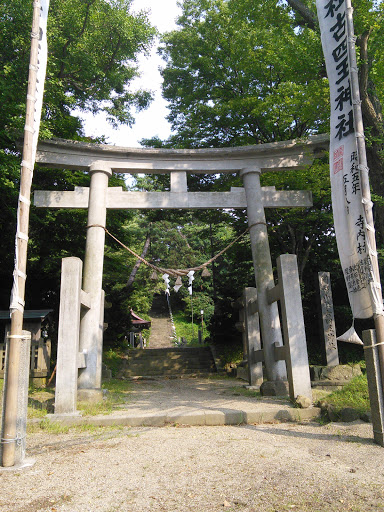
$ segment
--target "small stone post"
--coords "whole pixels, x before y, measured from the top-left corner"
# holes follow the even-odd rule
[[[79,371],[78,388],[78,398],[82,400],[97,401],[102,399],[101,381],[102,369],[103,322],[99,321],[102,301],[102,283],[106,217],[106,208],[108,180],[112,173],[107,163],[103,162],[96,162],[90,166],[91,178],[89,200],[87,234],[83,278],[83,290],[90,295],[91,307],[84,315],[81,321],[80,334],[80,351],[87,353],[87,367]]]
[[[266,371],[268,381],[283,381],[287,379],[286,369],[284,361],[275,361],[274,346],[283,346],[277,303],[269,304],[267,298],[267,289],[274,286],[272,265],[268,240],[268,236],[260,183],[261,168],[244,168],[240,174],[244,184],[247,203],[247,214],[250,233],[252,254],[258,298],[258,305]]]
[[[243,295],[244,315],[244,322],[246,345],[248,363],[247,365],[249,386],[262,386],[263,378],[262,362],[255,362],[253,357],[254,352],[261,349],[261,343],[259,319],[257,297],[257,292],[256,288],[248,287],[244,289]]]
[[[367,374],[368,385],[370,404],[371,408],[372,422],[374,437],[375,442],[384,448],[384,396],[382,383],[380,363],[376,335],[375,330],[368,330],[363,332],[363,337]]]
[[[320,300],[321,316],[321,320],[322,328],[321,332],[324,342],[327,366],[331,367],[339,365],[339,360],[334,315],[333,303],[331,286],[330,273],[328,272],[318,272],[318,280]]]

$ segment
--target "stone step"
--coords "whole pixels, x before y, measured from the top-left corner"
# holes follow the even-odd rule
[[[209,370],[201,370],[203,369],[195,370],[181,369],[177,371],[168,369],[169,370],[160,370],[150,369],[152,370],[145,369],[141,371],[134,369],[125,369],[124,371],[119,373],[118,378],[132,378],[149,377],[147,378],[156,377],[175,377],[175,378],[183,376],[206,376],[212,374],[213,372]]]
[[[204,361],[211,361],[211,357],[207,354],[208,355],[192,355],[192,356],[177,354],[173,354],[165,356],[152,355],[146,354],[141,355],[134,354],[136,355],[129,355],[127,360],[134,361],[165,361],[163,360],[170,361],[197,361],[195,362]]]
[[[194,347],[192,348],[172,348],[150,349],[130,349],[128,352],[125,367],[119,372],[119,377],[151,376],[172,375],[176,376],[187,374],[204,374],[211,373],[216,371],[213,357],[209,347]]]

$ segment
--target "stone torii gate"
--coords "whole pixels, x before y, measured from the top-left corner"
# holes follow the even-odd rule
[[[305,141],[288,141],[232,148],[183,150],[179,149],[141,149],[92,144],[61,140],[44,141],[39,143],[36,159],[40,166],[88,171],[91,176],[89,188],[75,187],[75,191],[35,191],[35,206],[51,208],[88,208],[88,224],[82,288],[90,298],[90,307],[81,319],[80,332],[80,350],[86,353],[86,367],[79,370],[78,387],[81,395],[96,399],[101,398],[101,359],[103,331],[103,324],[100,319],[103,298],[102,285],[106,216],[107,209],[168,209],[206,209],[226,208],[247,210],[256,285],[267,380],[277,382],[286,380],[285,361],[275,359],[275,348],[283,345],[277,302],[269,302],[267,293],[274,285],[264,208],[307,207],[312,205],[311,193],[307,191],[276,191],[274,187],[260,187],[260,173],[272,170],[284,170],[304,167],[312,162],[316,154],[328,149],[328,136],[313,136]],[[170,174],[170,192],[124,192],[121,187],[108,187],[108,180],[112,172],[123,173]],[[245,188],[233,188],[228,192],[187,192],[187,173],[217,174],[239,172]]]

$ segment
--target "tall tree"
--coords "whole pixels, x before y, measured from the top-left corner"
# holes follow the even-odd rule
[[[131,0],[51,0],[48,22],[48,62],[40,137],[63,137],[76,140],[91,140],[84,137],[82,121],[74,111],[97,113],[104,111],[113,124],[133,124],[133,110],[145,108],[151,97],[150,91],[131,92],[130,87],[132,79],[139,74],[137,59],[139,54],[148,50],[157,31],[149,24],[146,12],[130,13]],[[12,278],[17,198],[19,189],[20,167],[19,141],[23,135],[29,59],[32,3],[24,0],[3,0],[0,5],[0,99],[1,105],[0,132],[0,228],[2,235],[0,250],[0,308],[8,309]],[[32,205],[31,212],[26,307],[58,307],[58,300],[61,258],[68,255],[82,257],[85,241],[86,211],[36,210]],[[41,189],[60,190],[73,189],[74,185],[89,186],[88,173],[60,170],[52,171],[36,167],[33,186]],[[132,217],[131,213],[114,212],[108,216],[108,225],[119,236]],[[124,259],[108,240],[109,247],[105,268],[110,274]],[[128,277],[121,271],[105,281],[112,296],[118,274],[124,287]],[[111,185],[126,186],[123,177],[113,176]]]
[[[330,106],[328,86],[314,1],[230,0],[185,0],[182,5],[183,11],[178,20],[178,29],[164,35],[161,53],[165,61],[163,95],[170,103],[170,120],[175,133],[166,141],[146,139],[145,144],[157,147],[213,147],[255,144],[290,139],[328,131]],[[314,207],[305,210],[267,211],[272,259],[285,252],[294,253],[298,256],[300,273],[303,283],[304,302],[309,326],[315,325],[315,307],[312,272],[324,269],[333,272],[333,279],[337,280],[340,275],[332,223],[328,163],[319,161],[307,172],[271,173],[262,177],[263,185],[273,185],[283,189],[312,189],[314,197]],[[191,178],[189,184],[200,189],[214,187],[210,177],[201,181],[200,176]],[[231,295],[231,277],[236,266],[233,261],[231,271],[228,275],[220,270],[220,285],[227,285],[226,292]],[[234,176],[225,176],[217,186],[241,185],[240,180]],[[363,11],[372,19],[372,2],[363,2],[358,18],[364,20]],[[245,216],[240,212],[232,215],[231,221],[234,226],[244,226]],[[248,275],[252,278],[251,265],[247,266]],[[376,74],[380,66],[376,63]]]
[[[148,49],[156,32],[150,25],[144,11],[134,15],[129,12],[132,0],[51,0],[47,31],[49,51],[41,133],[43,137],[56,136],[71,138],[82,136],[82,122],[72,113],[75,108],[94,113],[105,111],[111,123],[133,123],[132,108],[145,108],[151,97],[149,91],[130,92],[129,86],[133,78],[138,75],[137,62],[138,54]],[[23,134],[23,123],[28,73],[32,3],[21,0],[4,0],[0,6],[0,42],[2,50],[0,57],[0,98],[2,109],[0,124],[0,145],[8,147]]]
[[[170,103],[169,119],[176,134],[169,141],[174,145],[187,147],[208,146],[230,146],[260,143],[296,138],[327,129],[327,116],[328,106],[327,85],[322,76],[323,62],[318,35],[308,30],[297,30],[289,9],[280,2],[237,0],[186,0],[183,4],[183,11],[178,20],[178,29],[165,35],[161,53],[165,61],[163,95]]]
[[[354,27],[357,38],[356,43],[358,50],[359,81],[362,110],[365,129],[367,158],[370,174],[370,180],[373,192],[373,198],[376,204],[375,222],[379,248],[383,245],[384,239],[384,126],[382,107],[384,99],[384,41],[383,37],[384,23],[384,5],[381,1],[371,0],[353,2],[354,12]],[[319,33],[319,27],[317,21],[314,1],[292,0],[286,0],[292,10],[297,27],[307,26],[315,33]]]

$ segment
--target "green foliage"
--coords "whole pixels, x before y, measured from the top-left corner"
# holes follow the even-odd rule
[[[203,311],[203,315],[206,322],[209,323],[214,313],[214,304],[212,298],[207,294],[200,292],[195,292],[192,296],[188,296],[183,298],[185,305],[184,312],[192,321],[192,311],[194,315],[194,321],[198,323],[201,318],[201,311]]]
[[[327,83],[319,73],[323,59],[318,34],[306,29],[297,30],[289,10],[283,3],[242,0],[185,0],[182,5],[183,11],[178,20],[178,29],[165,35],[161,53],[165,61],[163,95],[171,103],[169,119],[176,134],[169,139],[173,147],[229,146],[250,144],[295,138],[310,133],[326,130],[328,121],[328,96]]]
[[[159,139],[146,140],[144,144],[156,147],[221,147],[278,141],[327,131],[329,111],[328,87],[318,31],[307,26],[285,1],[245,0],[184,0],[177,30],[165,35],[160,51],[166,62],[164,72],[164,96],[170,103],[170,120],[175,133],[166,142]],[[145,108],[150,98],[149,91],[130,92],[129,83],[137,74],[137,55],[141,50],[147,51],[155,34],[144,12],[130,14],[130,0],[51,0],[48,30],[49,56],[41,135],[84,140],[79,113],[104,111],[112,124],[133,124],[132,110]],[[289,190],[309,189],[313,192],[314,206],[306,209],[267,210],[267,218],[273,263],[282,252],[297,254],[302,285],[304,311],[311,358],[319,355],[315,281],[317,270],[331,271],[337,326],[341,332],[350,321],[346,292],[338,260],[334,236],[327,162],[318,160],[307,170],[288,172],[272,172],[262,176],[263,185]],[[2,47],[0,58],[0,97],[2,108],[0,124],[0,226],[2,237],[0,252],[0,308],[8,308],[13,264],[15,214],[19,185],[20,156],[15,143],[23,133],[30,39],[31,5],[19,0],[7,0],[0,5],[0,40]],[[245,211],[208,211],[188,212],[153,210],[145,213],[109,211],[107,228],[125,244],[140,254],[146,238],[150,235],[150,248],[145,259],[162,268],[190,268],[204,263],[244,231],[247,225]],[[31,207],[27,297],[27,308],[49,307],[55,310],[52,327],[55,332],[58,311],[61,257],[70,256],[83,257],[87,212],[78,210],[39,210]],[[233,329],[238,316],[230,304],[240,296],[244,286],[255,286],[249,238],[247,234],[210,266],[211,278],[202,279],[198,273],[193,284],[194,324],[203,308],[206,323],[204,327],[213,340],[229,347],[241,347],[240,334]],[[132,285],[127,283],[137,259],[107,236],[103,281],[107,299],[105,347],[122,347],[130,327],[130,308],[145,318],[151,306],[154,294],[162,290],[162,280],[150,281],[150,268],[141,263]],[[383,98],[383,4],[365,0],[355,6],[355,25],[358,35],[369,31],[369,96],[377,113]],[[49,190],[72,190],[74,186],[89,186],[88,173],[63,170],[57,171],[36,169],[33,188]],[[243,184],[236,174],[219,175],[192,175],[188,177],[189,191],[224,191]],[[170,190],[169,175],[137,177],[136,190]],[[378,170],[382,159],[382,132],[368,123],[367,136],[368,147],[376,150],[371,160]],[[192,313],[187,287],[183,286],[178,294],[171,297],[178,318]],[[376,172],[378,205],[382,202],[382,173]],[[122,177],[113,176],[110,186],[126,186]],[[190,319],[180,323],[190,329]],[[313,9],[313,0],[304,3]]]
[[[315,2],[270,2],[262,0],[185,0],[176,30],[164,35],[160,52],[166,63],[163,89],[165,98],[170,102],[170,120],[175,133],[167,141],[145,140],[145,145],[157,147],[210,147],[231,146],[278,141],[328,131],[329,106],[328,87],[318,25],[309,23],[292,5],[300,4],[312,10],[316,19]],[[346,290],[338,259],[332,216],[328,162],[316,161],[310,168],[302,171],[268,173],[262,177],[263,185],[292,190],[308,189],[313,192],[314,206],[306,209],[267,210],[267,218],[273,263],[281,253],[296,254],[302,283],[303,303],[311,357],[318,358],[319,352],[316,275],[321,269],[331,272],[338,329],[342,332],[350,320]],[[382,120],[380,104],[383,88],[382,51],[383,4],[367,0],[356,5],[354,14],[356,33],[369,36],[368,92],[371,114],[376,111],[381,128],[371,127],[373,120],[366,119],[368,143],[375,151],[368,152],[379,205],[383,194],[382,151]],[[230,303],[245,285],[254,286],[249,244],[244,239],[217,264],[212,293],[215,304],[212,326],[219,338],[230,333],[229,325],[234,323]],[[230,186],[241,186],[240,180],[234,176],[220,177],[214,186],[212,179],[218,177],[190,176],[189,190],[228,190]],[[245,212],[233,212],[226,220],[238,234],[245,223]],[[383,216],[378,214],[375,226],[380,227]]]
[[[133,78],[138,75],[137,58],[139,53],[148,51],[155,35],[145,12],[130,13],[131,0],[51,0],[47,31],[49,52],[40,138],[63,137],[75,140],[84,139],[82,124],[75,112],[106,112],[108,119],[115,125],[122,123],[131,125],[133,121],[133,109],[139,110],[146,107],[150,99],[150,92],[141,90],[132,93],[129,88]],[[8,309],[12,280],[17,199],[19,188],[21,158],[17,142],[23,135],[29,62],[32,3],[21,0],[6,0],[0,4],[0,42],[2,50],[0,57],[0,99],[2,106],[0,125],[0,201],[3,206],[0,212],[0,227],[2,235],[0,250],[0,280],[2,284],[0,294],[0,309]],[[87,219],[87,211],[73,210],[37,210],[32,204],[30,215],[26,308],[54,308],[49,336],[55,342],[58,311],[61,258],[74,255],[83,259]],[[116,338],[116,332],[126,332],[130,324],[128,308],[120,305],[126,276],[122,270],[127,261],[126,255],[108,239],[105,262],[105,287],[108,301],[112,304],[112,326],[106,337]],[[89,186],[89,173],[63,170],[42,170],[36,167],[33,182],[34,189],[51,190],[73,190],[73,186]],[[134,214],[125,212],[109,212],[108,227],[121,238]],[[125,186],[124,178],[115,176],[110,179],[110,186]],[[128,243],[135,245],[136,239],[129,235]]]
[[[182,311],[175,311],[173,315],[177,337],[179,339],[184,338],[187,342],[188,345],[192,346],[198,344],[199,339],[198,336],[199,329],[202,333],[202,339],[204,343],[210,335],[208,327],[206,322],[201,323],[201,319],[200,315],[194,316],[194,321],[192,325],[191,317]]]
[[[349,383],[340,390],[338,390],[328,395],[324,400],[328,404],[332,405],[336,413],[337,412],[344,408],[349,407],[356,409],[360,413],[365,413],[369,412],[370,408],[367,379],[366,375],[362,375],[353,378]]]
[[[111,348],[103,353],[103,363],[110,369],[112,373],[112,377],[116,377],[116,376],[121,368],[123,361],[123,355],[122,351],[118,349],[113,349]]]
[[[232,366],[236,366],[242,362],[243,358],[243,347],[240,339],[235,343],[230,343],[222,344],[216,347],[220,361],[222,367],[228,369]]]
[[[111,2],[104,0],[51,0],[47,31],[49,51],[41,131],[44,137],[55,136],[70,138],[77,138],[82,135],[81,121],[71,112],[76,108],[80,111],[106,112],[109,120],[116,125],[120,123],[133,124],[132,109],[146,108],[151,94],[147,91],[130,92],[128,87],[138,72],[136,63],[139,52],[148,50],[156,32],[149,24],[146,14],[142,11],[134,15],[130,13],[130,0],[118,0]],[[0,60],[0,98],[2,106],[2,114],[0,124],[0,147],[12,145],[23,133],[26,91],[27,87],[32,9],[32,2],[26,3],[22,0],[5,0],[0,5],[0,42],[2,49]]]

